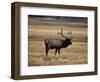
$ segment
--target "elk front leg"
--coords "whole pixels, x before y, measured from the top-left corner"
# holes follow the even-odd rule
[[[58,53],[60,56],[60,49],[58,49]]]
[[[57,52],[57,49],[55,49],[55,56]]]

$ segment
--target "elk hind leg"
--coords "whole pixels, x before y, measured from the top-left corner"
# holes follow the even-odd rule
[[[48,53],[49,49],[47,47],[45,51],[46,52],[46,56],[48,56]]]

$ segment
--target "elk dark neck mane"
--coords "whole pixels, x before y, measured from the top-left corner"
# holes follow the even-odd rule
[[[64,48],[70,45],[68,40],[61,40],[63,45],[62,48]]]

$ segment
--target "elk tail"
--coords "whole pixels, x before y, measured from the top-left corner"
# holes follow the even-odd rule
[[[44,39],[44,43],[47,48],[48,45],[48,41],[50,41],[46,39],[45,41]]]

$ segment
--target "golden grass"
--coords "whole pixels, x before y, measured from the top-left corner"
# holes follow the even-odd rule
[[[46,57],[45,52],[45,47],[42,41],[33,41],[35,42],[30,42],[29,47],[29,57],[28,62],[29,60],[29,66],[35,66],[39,65],[37,66],[48,65],[59,65],[74,64],[86,64],[87,62],[87,43],[85,42],[79,43],[81,42],[75,42],[67,48],[65,48],[61,49],[61,53],[60,55],[56,54],[58,55],[54,55],[55,50],[54,52],[54,50],[50,50],[48,56],[49,57]]]
[[[71,44],[69,47],[61,49],[61,54],[59,55],[54,55],[55,51],[54,49],[49,51],[49,53],[47,57],[46,58],[45,51],[44,40],[48,38],[49,39],[63,39],[62,36],[61,36],[57,34],[60,30],[62,27],[58,25],[47,25],[49,26],[39,24],[38,22],[37,24],[29,25],[29,27],[28,34],[29,32],[28,39],[28,65],[31,66],[38,66],[55,65],[65,65],[80,64],[84,64],[88,63],[87,46],[87,28],[85,27],[79,27],[80,25],[78,27],[74,27],[74,24],[73,26],[69,25],[68,27],[68,25],[63,27],[65,36],[68,30],[72,30],[73,34],[72,46]]]

